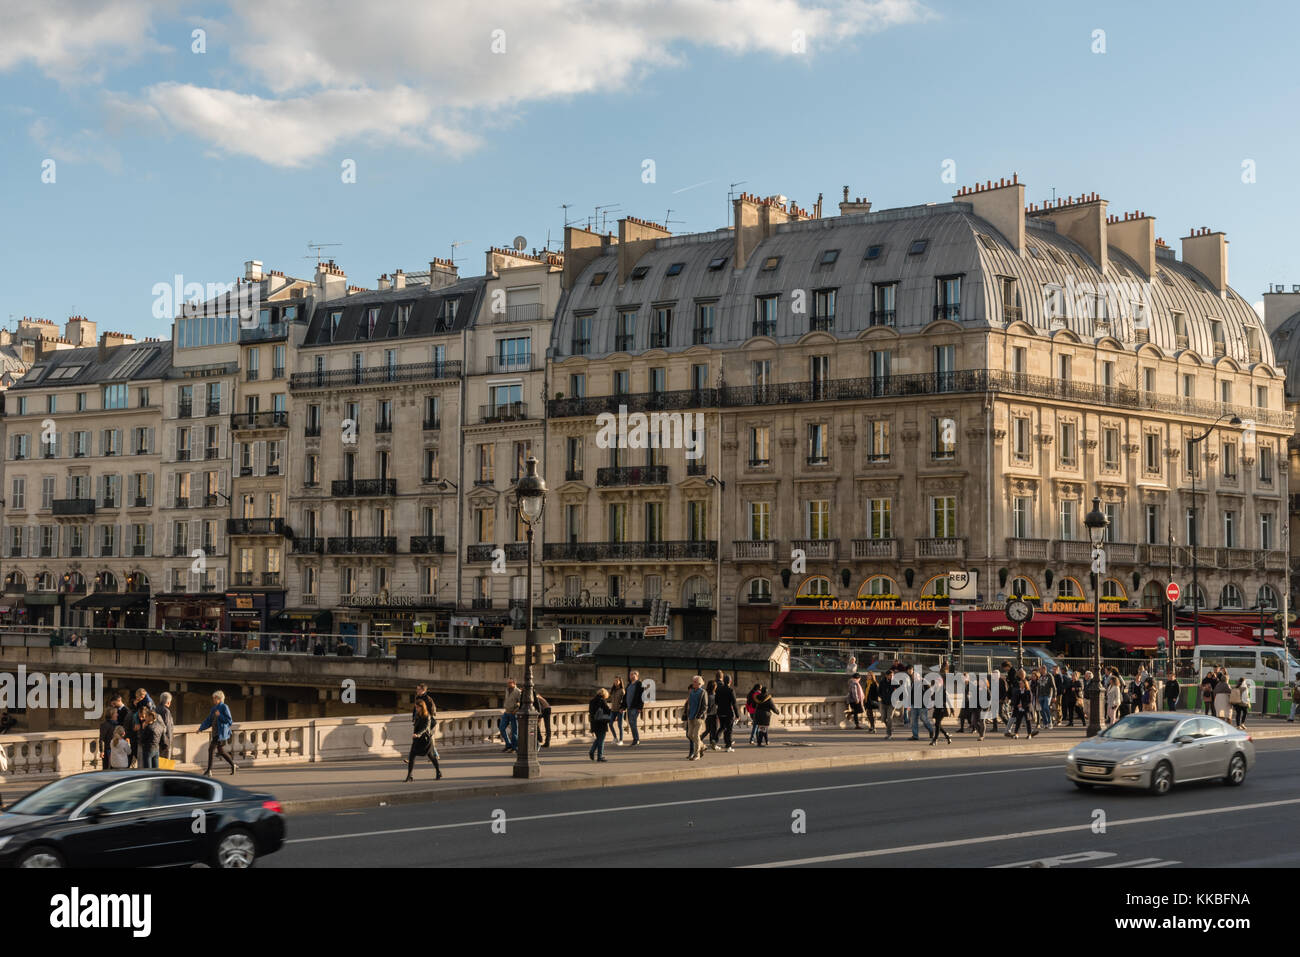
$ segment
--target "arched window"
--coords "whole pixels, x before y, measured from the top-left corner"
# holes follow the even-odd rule
[[[1127,603],[1127,595],[1122,583],[1115,579],[1109,578],[1102,582],[1101,596],[1103,601],[1112,602]]]
[[[682,585],[682,594],[683,606],[691,608],[711,608],[713,604],[711,589],[706,579],[701,576],[692,576]]]
[[[86,582],[84,576],[79,572],[74,570],[64,573],[61,584],[61,590],[65,592],[84,592],[86,589]]]
[[[26,591],[26,580],[24,575],[20,571],[15,571],[10,573],[6,576],[4,585],[5,591]]]
[[[857,599],[865,601],[881,601],[898,600],[900,596],[897,582],[889,576],[874,576],[863,583],[858,592]]]
[[[1278,606],[1278,600],[1276,592],[1270,585],[1265,584],[1260,586],[1257,593],[1257,607],[1265,609],[1276,609]]]
[[[1181,608],[1185,607],[1189,608],[1193,606],[1192,590],[1189,588],[1183,590],[1178,605]],[[1198,587],[1197,591],[1198,595],[1198,599],[1195,603],[1201,608],[1207,607],[1207,601],[1204,588]]]
[[[1040,597],[1037,589],[1033,582],[1024,577],[1017,577],[1012,581],[1010,590],[1008,594],[1009,598],[1020,598],[1031,601],[1038,601]]]
[[[752,604],[765,604],[771,602],[771,584],[769,579],[763,578],[755,578],[748,582],[746,590],[746,600]]]
[[[948,580],[946,576],[934,576],[925,583],[920,594],[922,599],[945,598],[948,596]]]
[[[1164,600],[1164,589],[1157,581],[1151,580],[1144,586],[1141,598],[1142,606],[1146,608],[1160,608]]]
[[[54,580],[52,574],[47,571],[43,571],[36,574],[35,585],[36,589],[42,591],[54,591]]]
[[[127,592],[150,592],[150,582],[147,575],[142,572],[133,572],[127,576],[126,585]]]
[[[114,574],[110,571],[103,571],[95,577],[95,592],[116,592],[118,589],[118,583]]]
[[[1057,590],[1057,601],[1074,602],[1083,602],[1083,597],[1082,589],[1078,581],[1070,577],[1063,577],[1058,581]]]
[[[1220,607],[1228,609],[1238,609],[1244,607],[1243,597],[1241,591],[1233,584],[1229,583],[1222,589],[1220,597]]]
[[[814,576],[805,580],[800,586],[796,594],[796,601],[803,600],[818,600],[832,598],[831,584],[828,578],[818,576]]]

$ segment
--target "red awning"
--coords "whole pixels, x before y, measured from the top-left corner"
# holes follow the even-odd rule
[[[1130,650],[1152,650],[1158,648],[1158,638],[1168,636],[1167,630],[1158,626],[1103,626],[1101,630],[1102,638]],[[1233,635],[1216,628],[1202,626],[1199,630],[1199,644],[1204,645],[1214,645],[1253,646],[1259,644],[1254,640]],[[1071,630],[1079,633],[1081,637],[1090,638],[1092,634],[1092,629],[1082,624],[1071,626]],[[1191,648],[1191,641],[1180,641],[1176,643],[1180,649]]]

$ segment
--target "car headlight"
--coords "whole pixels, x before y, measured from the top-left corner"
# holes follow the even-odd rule
[[[0,849],[3,849],[4,846],[12,840],[12,835],[7,836],[0,836]]]
[[[1068,753],[1066,759],[1068,763],[1075,763],[1076,759],[1073,753]]]
[[[1144,754],[1139,756],[1129,759],[1121,763],[1121,767],[1129,767],[1138,765],[1149,761],[1150,755]]]

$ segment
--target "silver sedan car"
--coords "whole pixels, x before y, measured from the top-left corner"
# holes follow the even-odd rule
[[[1173,784],[1215,778],[1234,786],[1242,783],[1248,768],[1253,766],[1255,754],[1252,738],[1219,718],[1172,712],[1147,712],[1126,716],[1093,738],[1083,742],[1071,749],[1066,758],[1066,775],[1078,788],[1087,789],[1097,785],[1145,788],[1156,794],[1166,794]]]

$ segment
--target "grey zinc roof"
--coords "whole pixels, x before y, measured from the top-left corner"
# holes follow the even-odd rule
[[[1278,364],[1284,367],[1286,372],[1286,394],[1288,401],[1296,401],[1300,394],[1300,311],[1289,317],[1276,328],[1271,337]]]
[[[141,380],[162,379],[171,369],[171,348],[168,342],[141,342],[114,347],[108,350],[104,359],[100,360],[98,346],[55,351],[35,364],[12,388],[27,389],[42,387],[64,388],[68,386]],[[82,367],[75,373],[65,377],[56,374],[73,366]]]
[[[617,247],[589,263],[565,296],[551,335],[555,358],[571,356],[575,316],[592,316],[589,357],[612,354],[618,312],[635,309],[638,316],[633,352],[648,351],[651,310],[657,305],[675,304],[668,352],[692,347],[696,301],[717,301],[712,348],[734,348],[752,337],[756,296],[780,294],[775,340],[792,343],[807,333],[815,289],[837,288],[834,337],[851,340],[869,327],[876,283],[897,282],[897,329],[917,333],[934,320],[936,277],[962,275],[962,325],[1004,328],[998,277],[1016,278],[1025,322],[1045,335],[1066,327],[1085,340],[1094,337],[1093,321],[1072,308],[1064,322],[1050,320],[1042,290],[1047,283],[1086,291],[1088,286],[1123,289],[1145,281],[1133,261],[1112,246],[1105,276],[1079,245],[1031,216],[1026,225],[1026,249],[1019,253],[966,203],[954,202],[784,224],[756,246],[742,270],[734,270],[734,237],[731,230],[661,239],[635,265],[649,268],[643,280],[617,285]],[[1171,356],[1177,352],[1172,312],[1184,312],[1191,350],[1207,363],[1216,361],[1209,317],[1225,323],[1226,355],[1244,366],[1251,365],[1246,329],[1254,329],[1264,363],[1272,363],[1272,348],[1252,307],[1233,290],[1220,298],[1195,268],[1162,256],[1150,286],[1149,341]],[[1124,347],[1137,349],[1131,301],[1119,301],[1118,317],[1112,304],[1112,334]],[[792,290],[805,290],[805,313],[793,313]],[[823,251],[841,250],[833,266],[818,265]],[[913,240],[928,240],[924,254],[908,255]],[[884,247],[876,260],[864,260],[868,246]],[[722,271],[708,271],[709,261],[726,256]],[[677,278],[666,276],[670,264],[685,264]],[[601,286],[591,286],[592,277],[601,271],[609,274]],[[776,270],[763,271],[766,259],[780,256]]]
[[[410,304],[412,308],[402,339],[417,338],[460,331],[469,325],[477,311],[486,283],[486,277],[472,277],[439,289],[431,289],[427,283],[396,290],[366,291],[318,303],[313,310],[303,347],[394,339],[398,338],[394,326],[390,337],[390,327],[395,323],[398,304]],[[366,309],[373,306],[381,308],[373,336],[358,337]],[[329,328],[329,316],[335,311],[343,311],[337,334],[331,339]],[[455,319],[449,323],[446,319],[447,304],[453,300],[459,300]]]

